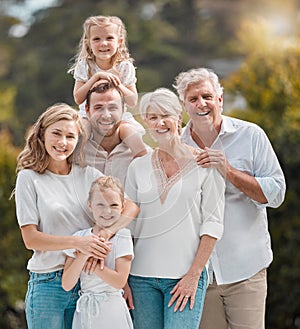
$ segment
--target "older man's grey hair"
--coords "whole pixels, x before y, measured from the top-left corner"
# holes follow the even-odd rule
[[[185,72],[181,72],[175,79],[175,83],[173,86],[177,91],[178,94],[181,101],[184,101],[185,95],[186,92],[190,85],[193,85],[203,81],[209,80],[212,84],[216,92],[218,97],[222,96],[223,92],[223,88],[220,83],[219,80],[218,76],[211,70],[206,68],[194,68]]]

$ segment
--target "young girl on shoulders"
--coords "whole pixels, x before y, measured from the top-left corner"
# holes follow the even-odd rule
[[[138,97],[137,93],[135,68],[133,65],[133,60],[130,56],[126,43],[127,34],[125,26],[121,19],[115,16],[91,16],[86,19],[83,25],[83,34],[79,46],[79,51],[75,58],[75,64],[70,68],[69,73],[73,74],[75,81],[73,93],[75,102],[79,105],[83,103],[87,96],[88,92],[97,81],[103,79],[107,80],[120,89],[128,106],[133,107],[136,105]],[[84,106],[80,106],[81,114],[85,117],[85,111]]]
[[[104,268],[98,263],[93,273],[85,273],[84,266],[88,257],[83,253],[79,251],[69,250],[65,251],[67,255],[62,280],[62,285],[65,290],[69,291],[76,285],[80,276],[81,291],[81,295],[77,303],[76,311],[74,316],[72,329],[114,328],[127,329],[133,328],[130,316],[124,299],[122,296],[122,289],[127,281],[133,256],[133,246],[129,229],[121,229],[110,239],[112,251],[108,255],[105,261]],[[85,236],[98,235],[100,230],[109,228],[118,221],[123,208],[124,196],[124,192],[121,184],[119,180],[111,176],[102,176],[94,181],[91,186],[88,201],[88,207],[92,214],[94,226],[77,232],[75,236]]]
[[[86,117],[85,102],[89,92],[99,81],[104,79],[111,83],[119,90],[122,95],[126,106],[133,107],[137,104],[138,97],[137,93],[135,68],[133,64],[133,60],[130,56],[126,43],[127,39],[127,34],[125,26],[121,19],[115,16],[91,16],[86,19],[83,25],[83,34],[80,41],[79,51],[75,58],[75,62],[68,72],[73,74],[75,81],[73,93],[75,102],[79,105],[81,117]],[[120,129],[123,133],[122,141],[134,135],[140,140],[145,131],[142,125],[134,119],[131,113],[126,111],[126,107],[123,116],[123,120],[120,124]],[[91,129],[88,121],[84,119],[84,126],[88,136]],[[134,154],[138,152],[133,150]]]

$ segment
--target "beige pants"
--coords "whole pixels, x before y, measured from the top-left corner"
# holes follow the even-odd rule
[[[213,280],[213,284],[208,287],[204,307],[202,318],[199,329],[265,329],[265,304],[267,292],[267,278],[266,269],[263,269],[251,278],[237,283],[221,285],[217,286],[215,279]]]

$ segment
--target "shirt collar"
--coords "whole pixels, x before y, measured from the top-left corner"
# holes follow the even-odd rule
[[[230,117],[222,115],[222,122],[221,129],[219,134],[219,138],[221,135],[233,133],[236,131],[236,127],[234,126],[233,122],[230,118]],[[191,129],[192,123],[190,119],[183,129],[183,131],[181,137],[182,141],[190,145],[193,145],[194,147],[198,147],[196,143],[193,139],[191,135]]]
[[[221,129],[219,135],[219,136],[224,134],[227,133],[232,133],[236,131],[236,127],[233,125],[233,121],[229,119],[231,118],[230,117],[222,115],[222,120]],[[192,126],[192,123],[190,119],[183,130],[182,137],[184,139],[185,139],[191,136],[190,130]]]
[[[111,155],[118,152],[120,153],[124,152],[128,150],[130,150],[128,146],[123,142],[125,141],[121,141],[120,143],[115,146],[113,150],[108,154]],[[94,145],[94,149],[99,151],[102,150],[102,151],[107,153],[107,151],[99,144],[93,139],[93,132],[92,130],[88,139],[90,145]]]
[[[236,127],[233,125],[233,121],[230,118],[230,117],[222,115],[222,121],[221,130],[219,135],[221,135],[225,133],[234,133],[236,131]]]

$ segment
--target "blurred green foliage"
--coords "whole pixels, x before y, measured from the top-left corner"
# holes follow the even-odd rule
[[[75,106],[72,95],[73,77],[67,74],[71,59],[75,55],[82,32],[82,25],[86,17],[99,14],[120,16],[125,22],[128,33],[128,47],[137,67],[138,89],[140,94],[162,86],[171,88],[176,75],[187,68],[204,66],[216,70],[225,88],[225,93],[234,100],[238,97],[243,99],[243,108],[235,107],[235,101],[225,104],[225,113],[258,123],[267,133],[276,151],[286,176],[288,189],[285,203],[278,209],[269,210],[274,259],[269,271],[266,329],[295,329],[300,316],[300,257],[299,253],[300,221],[299,201],[300,189],[299,165],[300,119],[300,68],[299,21],[300,3],[296,0],[286,0],[283,5],[281,0],[218,0],[214,1],[202,0],[132,0],[100,1],[61,0],[58,6],[38,11],[27,34],[19,38],[11,36],[11,28],[20,21],[2,13],[0,17],[0,117],[0,201],[1,219],[0,224],[2,257],[0,263],[0,328],[25,328],[22,306],[26,289],[27,274],[26,263],[31,254],[23,245],[15,216],[14,202],[9,197],[15,182],[16,157],[23,143],[26,131],[41,112],[54,103],[63,101]],[[284,17],[293,24],[284,26]]]
[[[10,135],[7,130],[0,130],[0,138],[1,142],[0,147],[0,212],[1,216],[0,227],[1,236],[0,243],[0,248],[2,256],[0,263],[0,328],[24,328],[24,319],[22,301],[24,298],[27,285],[28,274],[26,268],[27,260],[30,254],[25,248],[21,238],[20,232],[16,223],[14,201],[10,197],[13,191],[16,177],[15,173],[16,159],[19,149],[13,146]],[[12,327],[8,324],[15,325]]]

